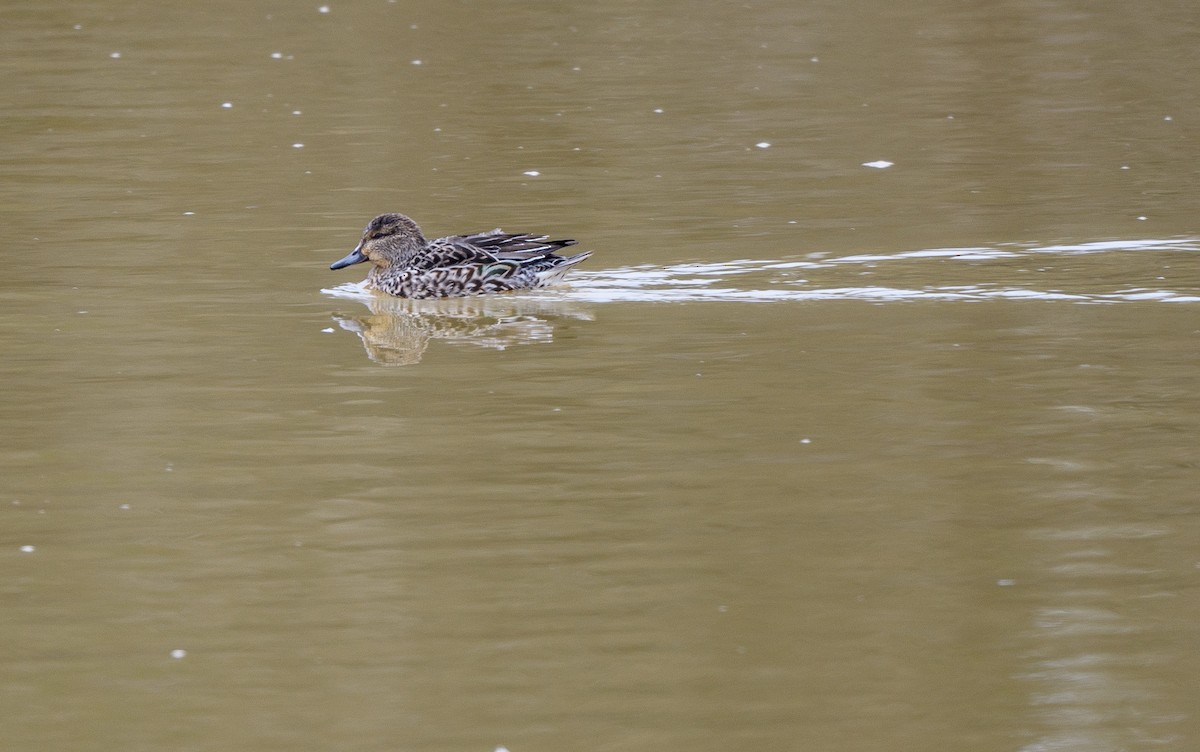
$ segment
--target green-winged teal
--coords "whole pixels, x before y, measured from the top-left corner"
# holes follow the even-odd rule
[[[417,224],[407,216],[396,213],[378,215],[367,224],[359,243],[353,251],[329,267],[334,270],[366,261],[373,263],[366,280],[368,287],[402,298],[431,298],[460,297],[516,290],[541,288],[560,280],[570,268],[589,257],[591,252],[559,257],[555,252],[576,242],[571,239],[551,240],[545,235],[504,233],[500,230],[426,240]]]

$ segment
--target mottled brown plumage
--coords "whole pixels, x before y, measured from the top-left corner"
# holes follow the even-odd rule
[[[332,270],[367,261],[373,263],[366,279],[368,286],[394,296],[408,298],[437,298],[466,296],[544,287],[560,280],[569,269],[592,254],[588,252],[561,257],[555,252],[576,243],[573,239],[550,240],[546,235],[508,234],[499,230],[427,240],[413,220],[403,214],[389,213],[376,216],[365,228],[360,242],[350,254],[331,265]]]

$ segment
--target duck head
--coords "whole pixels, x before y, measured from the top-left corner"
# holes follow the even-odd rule
[[[402,214],[388,213],[377,216],[368,223],[357,246],[345,257],[331,264],[330,269],[335,270],[369,260],[377,267],[386,268],[395,264],[403,266],[419,251],[428,244],[418,225],[410,218]]]

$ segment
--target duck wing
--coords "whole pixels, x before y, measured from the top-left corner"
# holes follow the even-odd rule
[[[486,232],[440,238],[432,241],[409,262],[408,269],[425,270],[468,265],[487,265],[502,261],[511,261],[522,264],[554,256],[555,251],[577,243],[572,239],[552,240],[546,235],[524,234],[510,234],[497,230]]]
[[[472,243],[468,237],[460,236],[451,236],[432,240],[411,259],[407,267],[414,270],[427,270],[492,262],[496,261],[496,256],[487,250]]]
[[[528,257],[538,257],[554,253],[577,242],[573,239],[561,239],[551,240],[548,235],[528,234],[509,234],[498,229],[488,232],[471,234],[461,237],[466,241],[492,254],[503,257],[508,256],[517,257],[516,254],[524,254]]]

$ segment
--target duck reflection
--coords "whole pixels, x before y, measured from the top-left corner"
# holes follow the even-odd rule
[[[444,340],[455,344],[502,350],[518,345],[553,341],[555,327],[565,320],[593,320],[591,312],[577,303],[550,297],[504,296],[418,300],[376,296],[365,297],[354,295],[369,308],[369,313],[333,315],[341,328],[356,333],[362,341],[368,357],[373,361],[388,366],[410,365],[420,362],[431,340]]]

